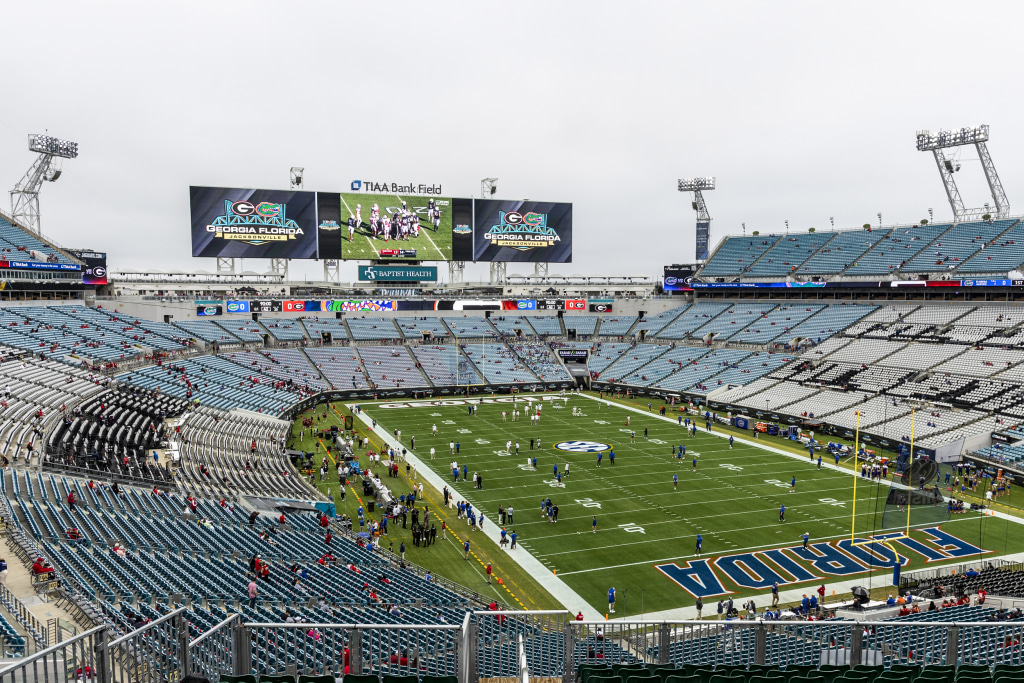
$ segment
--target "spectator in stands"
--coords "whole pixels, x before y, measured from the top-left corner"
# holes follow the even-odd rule
[[[34,575],[42,575],[54,572],[54,568],[41,557],[37,557],[32,566],[32,571]]]
[[[0,557],[0,585],[7,586],[8,570],[7,564],[5,558]]]

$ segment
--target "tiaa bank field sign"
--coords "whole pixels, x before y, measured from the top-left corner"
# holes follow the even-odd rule
[[[364,266],[360,265],[358,269],[358,277],[360,281],[381,282],[402,282],[437,281],[437,266]]]

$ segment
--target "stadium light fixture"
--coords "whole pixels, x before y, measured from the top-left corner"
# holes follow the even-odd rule
[[[58,138],[44,134],[29,134],[29,150],[35,152],[63,158],[76,158],[78,155],[78,144],[71,141]]]
[[[696,260],[705,261],[709,255],[710,227],[711,218],[709,214],[702,194],[705,190],[710,191],[715,189],[715,177],[698,177],[682,178],[678,180],[677,188],[679,192],[693,192],[694,196],[691,205],[693,209],[697,214],[696,237]]]
[[[301,190],[304,186],[304,167],[290,167],[290,187],[294,190]]]
[[[989,138],[989,125],[982,125],[971,128],[967,127],[954,131],[940,130],[934,134],[928,130],[917,131],[916,138],[917,151],[929,151],[951,147],[987,142]]]
[[[683,178],[678,180],[678,191],[683,192],[688,191],[715,190],[716,177],[693,177],[691,178]]]
[[[485,178],[481,180],[481,198],[493,197],[496,193],[496,186],[497,178]]]
[[[1009,202],[987,147],[989,136],[989,125],[981,125],[974,127],[967,127],[956,130],[932,132],[928,130],[919,130],[916,134],[916,147],[918,151],[932,152],[944,185],[948,200],[953,211],[954,221],[978,220],[988,211],[983,208],[967,208],[963,203],[953,175],[962,168],[955,157],[946,157],[945,149],[972,145],[976,148],[995,207],[994,218],[1008,218],[1010,213]]]
[[[28,139],[28,149],[38,155],[30,168],[10,192],[11,202],[11,213],[16,222],[28,230],[41,235],[40,218],[39,195],[43,182],[54,182],[61,176],[63,159],[72,159],[78,156],[78,143],[54,137],[47,134],[29,134]]]

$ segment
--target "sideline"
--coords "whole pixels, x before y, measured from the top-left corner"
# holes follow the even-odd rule
[[[581,611],[586,619],[599,620],[605,618],[575,591],[549,570],[528,551],[521,547],[514,551],[502,550],[499,544],[501,527],[492,517],[478,510],[487,520],[483,535],[490,539],[501,552],[514,561],[567,609],[575,613]],[[416,465],[418,475],[422,477],[440,493],[447,483],[411,450],[407,448],[407,459]],[[374,428],[372,419],[363,408],[357,416],[367,428],[391,447],[400,450],[403,446],[378,423]],[[457,490],[450,489],[450,495],[457,501],[467,501]]]

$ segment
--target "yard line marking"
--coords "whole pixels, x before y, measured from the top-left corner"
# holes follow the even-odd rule
[[[380,255],[367,235],[363,235],[367,241],[370,247],[379,258]],[[355,215],[345,200],[343,195],[340,195],[341,200],[345,207],[353,217]],[[356,227],[361,229],[361,225]]]
[[[436,245],[425,230],[421,230],[422,233],[428,240],[434,248],[441,256],[442,261],[446,262],[450,259],[445,258],[444,254]],[[401,201],[405,201],[399,195],[395,195]],[[417,216],[417,222],[419,219],[418,214]]]

